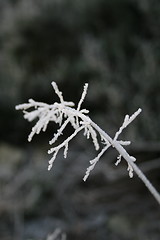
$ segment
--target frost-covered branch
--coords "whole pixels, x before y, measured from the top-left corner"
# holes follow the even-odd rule
[[[56,142],[58,138],[62,135],[65,128],[70,123],[74,130],[74,132],[65,140],[57,146],[50,149],[48,153],[53,155],[49,161],[48,171],[52,168],[53,163],[60,149],[64,148],[64,156],[66,159],[67,155],[69,142],[82,130],[84,135],[87,139],[91,138],[96,151],[100,151],[94,159],[90,161],[90,166],[87,168],[86,173],[83,179],[85,182],[88,177],[101,157],[107,150],[110,147],[114,147],[118,152],[117,162],[115,163],[116,167],[121,161],[123,156],[127,163],[127,169],[131,178],[133,177],[133,172],[135,172],[141,179],[159,203],[160,205],[160,195],[141,171],[135,163],[136,159],[128,154],[124,147],[125,146],[130,144],[130,141],[123,141],[118,139],[123,130],[143,111],[139,108],[132,116],[126,115],[124,121],[122,125],[116,133],[113,139],[95,123],[91,119],[88,115],[89,111],[85,109],[80,109],[87,93],[88,84],[84,84],[84,89],[79,102],[77,108],[73,102],[64,101],[62,92],[58,88],[57,84],[55,82],[51,82],[55,92],[59,98],[60,102],[49,105],[49,104],[33,101],[35,100],[30,99],[28,103],[17,105],[16,108],[18,110],[23,110],[24,116],[28,121],[32,121],[38,117],[38,120],[34,127],[29,135],[28,140],[31,141],[34,135],[40,133],[40,131],[46,131],[48,124],[52,121],[58,124],[59,128],[57,132],[49,142],[50,146],[51,145]]]

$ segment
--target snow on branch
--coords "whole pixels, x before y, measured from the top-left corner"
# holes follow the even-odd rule
[[[124,121],[119,129],[116,133],[113,139],[95,123],[91,119],[88,115],[89,111],[85,109],[81,108],[83,102],[86,96],[88,87],[87,82],[85,85],[80,99],[77,108],[75,108],[75,104],[72,102],[64,101],[62,92],[58,88],[57,84],[54,82],[52,82],[53,89],[59,98],[60,102],[56,102],[53,104],[48,104],[34,101],[33,99],[29,99],[28,103],[22,104],[16,106],[16,110],[23,110],[24,116],[28,121],[32,121],[37,118],[37,123],[36,123],[28,137],[28,141],[31,141],[34,135],[40,133],[40,131],[46,131],[48,124],[53,121],[59,125],[59,129],[53,136],[49,143],[51,145],[56,142],[58,138],[62,135],[65,128],[70,123],[74,130],[74,132],[65,140],[57,146],[52,148],[47,152],[53,155],[49,161],[48,171],[50,170],[58,153],[60,149],[64,148],[64,156],[66,159],[67,155],[69,142],[80,132],[83,131],[84,136],[88,139],[91,138],[95,149],[99,152],[95,158],[90,161],[90,166],[87,168],[86,173],[83,179],[85,182],[88,177],[103,154],[107,151],[109,147],[114,147],[118,152],[117,162],[115,164],[116,166],[121,162],[122,158],[126,160],[127,164],[127,169],[130,177],[133,178],[133,172],[136,172],[139,177],[142,180],[158,202],[160,205],[160,195],[141,171],[135,163],[136,159],[128,154],[124,147],[125,146],[130,144],[130,141],[123,141],[118,139],[123,130],[143,111],[139,108],[132,116],[126,115]]]

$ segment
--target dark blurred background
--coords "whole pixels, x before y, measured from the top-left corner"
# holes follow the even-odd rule
[[[67,235],[67,239],[110,240],[160,240],[160,221],[159,206],[136,175],[131,181],[127,174],[125,161],[118,168],[114,165],[117,155],[114,149],[109,151],[101,160],[86,183],[81,180],[90,161],[96,154],[90,142],[80,135],[70,145],[68,158],[64,160],[63,154],[59,153],[52,171],[48,172],[47,168],[49,141],[56,129],[55,125],[50,125],[47,132],[35,137],[32,143],[27,143],[27,137],[34,123],[27,123],[23,118],[22,113],[15,111],[15,105],[20,103],[27,102],[29,98],[49,103],[53,103],[57,98],[51,86],[53,79],[64,93],[64,99],[78,103],[85,82],[89,82],[89,90],[83,106],[90,110],[90,117],[113,137],[123,120],[125,114],[131,114],[141,107],[143,112],[122,135],[123,139],[132,140],[132,145],[126,149],[137,158],[137,163],[155,186],[159,190],[160,178],[159,174],[160,166],[160,20],[160,0],[154,0],[44,0],[0,0],[0,146],[0,239],[5,240],[40,240],[44,239],[57,228],[61,228]]]

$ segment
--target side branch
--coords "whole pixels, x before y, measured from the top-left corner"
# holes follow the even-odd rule
[[[118,141],[112,140],[112,138],[105,132],[96,124],[92,121],[91,120],[91,125],[106,139],[110,142],[113,147],[115,147],[115,148],[120,154],[127,162],[133,169],[138,176],[144,183],[148,189],[152,194],[160,205],[160,195],[156,189],[155,189],[151,183],[146,177],[136,164],[133,161],[133,157],[129,155],[125,149],[120,145]]]

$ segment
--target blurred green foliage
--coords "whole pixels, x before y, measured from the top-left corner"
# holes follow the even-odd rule
[[[0,83],[0,123],[2,128],[1,135],[1,139],[15,140],[15,135],[19,140],[26,131],[26,124],[21,122],[19,113],[15,113],[14,105],[25,101],[29,98],[49,102],[55,101],[50,84],[52,80],[56,81],[60,86],[64,93],[64,97],[70,100],[77,102],[81,93],[83,85],[86,81],[90,83],[88,95],[85,106],[91,110],[91,114],[96,122],[108,130],[112,134],[117,128],[122,121],[123,116],[127,113],[131,114],[139,107],[143,108],[143,113],[139,119],[129,130],[127,135],[133,138],[148,140],[159,140],[160,132],[160,72],[159,68],[160,58],[160,36],[159,32],[160,22],[160,2],[157,0],[115,0],[111,1],[107,0],[90,0],[86,1],[76,0],[47,0],[43,1],[39,0],[8,0],[0,2]],[[19,130],[19,135],[16,135]]]

